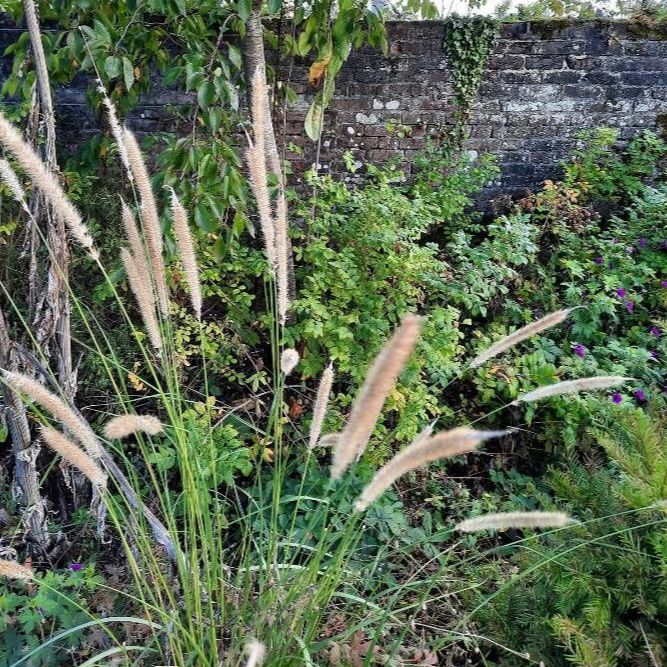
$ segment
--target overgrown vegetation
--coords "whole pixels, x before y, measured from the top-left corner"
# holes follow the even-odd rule
[[[140,5],[53,6],[66,32],[44,40],[55,82],[72,78],[74,64],[90,58],[123,110],[140,96],[148,65],[163,65],[168,78],[197,91],[197,102],[183,116],[192,134],[166,136],[151,187],[162,203],[161,186],[173,186],[190,215],[184,223],[174,199],[157,221],[135,163],[129,185],[121,158],[132,142],[117,126],[69,162],[63,178],[101,252],[101,263],[76,249],[70,284],[75,346],[82,354],[74,416],[67,418],[17,375],[5,376],[0,442],[13,442],[20,394],[28,405],[29,425],[44,445],[33,460],[48,512],[49,548],[41,551],[28,537],[30,511],[10,487],[21,457],[3,455],[0,526],[0,628],[0,664],[239,665],[292,665],[452,664],[641,665],[664,662],[667,571],[665,416],[667,315],[667,144],[648,131],[621,147],[613,129],[585,132],[558,179],[491,216],[474,211],[474,197],[499,171],[489,155],[474,161],[451,146],[433,146],[415,158],[416,176],[407,182],[397,167],[364,166],[365,181],[352,189],[340,178],[307,174],[300,190],[287,192],[294,271],[287,322],[280,324],[280,266],[266,257],[282,251],[266,232],[280,233],[281,173],[246,183],[233,125],[242,122],[259,148],[248,159],[268,162],[258,111],[265,86],[255,85],[252,124],[237,99],[245,80],[241,46],[227,45],[228,30],[242,35],[251,7]],[[0,348],[11,333],[9,360],[59,394],[45,352],[31,338],[20,245],[30,215],[6,202],[17,195],[5,168],[0,256],[3,260]],[[333,23],[325,5],[294,19],[307,36],[277,32],[297,53],[316,53],[312,70],[327,89],[351,44],[381,38],[381,24],[359,25],[366,6],[343,7]],[[55,456],[49,423],[74,442],[64,458],[81,468],[80,444],[105,446],[109,454],[86,450],[108,477],[89,484]],[[141,301],[141,284],[132,281],[131,264],[144,262],[145,289],[160,303],[152,243],[163,238],[168,313]],[[427,473],[414,465],[380,496],[365,503],[380,466],[400,466],[409,450],[417,463],[433,462]],[[132,203],[143,234],[138,244],[122,225],[118,193]],[[4,127],[2,139],[23,186],[39,182],[9,145]],[[501,531],[467,534],[463,520],[489,515]],[[17,65],[4,92],[30,94],[32,85]],[[551,313],[553,318],[513,345],[509,335]],[[173,61],[167,49],[169,31],[192,48]],[[462,102],[471,101],[483,58],[461,87]],[[181,236],[191,228],[198,266],[192,267]],[[472,361],[501,340],[509,343],[483,363]],[[125,414],[159,417],[153,421],[111,421]],[[201,282],[204,316],[200,319],[194,283]],[[21,40],[13,51],[19,64],[28,54]],[[75,22],[88,24],[86,50]],[[520,532],[533,521],[545,529],[538,534]],[[463,57],[479,50],[468,34]],[[152,21],[154,42],[140,39]],[[129,242],[132,261],[117,254]],[[157,335],[151,335],[151,307],[157,320]],[[267,220],[264,196],[274,205]]]

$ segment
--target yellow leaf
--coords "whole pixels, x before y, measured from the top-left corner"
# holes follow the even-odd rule
[[[139,67],[135,67],[134,70],[134,76],[136,80],[139,80],[141,76],[141,71]]]
[[[329,52],[317,60],[310,66],[308,79],[311,86],[318,86],[325,73],[331,58],[331,53]]]

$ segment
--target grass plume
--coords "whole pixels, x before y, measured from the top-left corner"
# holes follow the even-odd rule
[[[266,655],[266,647],[260,642],[254,639],[246,643],[245,651],[248,657],[246,664],[246,667],[257,667],[263,663]]]
[[[466,520],[457,524],[455,528],[462,532],[470,533],[488,530],[502,530],[528,528],[553,528],[567,526],[575,521],[566,514],[559,512],[551,512],[533,511],[531,512],[513,512],[488,514]]]
[[[4,559],[0,559],[0,576],[10,579],[17,580],[31,580],[34,576],[34,572],[32,568],[26,565],[22,565],[14,561]]]
[[[334,378],[333,366],[331,362],[323,372],[318,388],[315,402],[313,408],[313,415],[309,435],[309,441],[308,446],[311,450],[315,448],[320,440],[322,428],[326,414]]]
[[[173,219],[173,227],[185,275],[190,288],[190,295],[191,303],[197,319],[201,320],[202,302],[200,277],[194,247],[194,243],[187,217],[187,214],[172,187],[171,192],[171,203]]]
[[[282,352],[280,362],[281,372],[287,377],[295,369],[298,364],[300,359],[299,354],[294,348],[287,348]]]
[[[104,488],[106,485],[106,475],[102,470],[86,452],[58,431],[48,426],[42,426],[40,430],[42,436],[47,445],[63,457],[63,459],[83,473],[97,488]]]
[[[105,425],[104,432],[106,438],[111,440],[116,439],[122,439],[138,432],[143,432],[149,435],[156,435],[162,431],[163,427],[158,418],[152,415],[121,415],[113,418]]]
[[[158,211],[147,168],[141,150],[133,133],[128,128],[123,128],[122,135],[130,166],[141,199],[141,213],[147,244],[150,263],[161,313],[166,317],[169,309],[168,294],[163,254],[163,242]]]
[[[560,323],[568,317],[573,309],[564,309],[552,313],[519,329],[501,340],[475,357],[470,364],[470,368],[476,368],[480,366],[490,359],[499,355],[518,344],[524,340],[535,335]]]
[[[121,217],[126,237],[129,243],[131,252],[136,263],[145,268],[148,276],[148,267],[146,263],[144,247],[141,238],[135,215],[125,201],[121,197]]]
[[[354,459],[361,456],[369,440],[385,402],[387,396],[405,365],[416,344],[421,328],[421,318],[409,314],[375,359],[368,373],[361,389],[354,403],[347,423],[334,450],[331,476],[333,480],[338,480]]]
[[[65,223],[75,240],[94,258],[98,257],[92,237],[79,212],[66,195],[55,175],[49,171],[37,153],[23,138],[15,126],[6,119],[4,115],[0,113],[0,142],[6,150],[13,154],[17,161],[48,200],[54,211]]]
[[[421,435],[410,445],[398,454],[377,471],[370,483],[365,487],[360,497],[355,504],[355,510],[359,512],[363,511],[367,508],[388,488],[401,476],[428,463],[445,458],[449,458],[474,451],[480,443],[485,440],[505,435],[506,431],[479,431],[462,427],[447,431],[428,437]]]
[[[145,274],[143,275],[134,257],[126,248],[121,249],[121,259],[126,271],[130,288],[135,297],[143,322],[152,345],[157,351],[161,351],[163,347],[163,342],[158,321],[156,316],[154,292],[151,288],[150,283]]]
[[[9,189],[17,202],[20,203],[23,208],[27,210],[26,198],[26,194],[22,185],[17,175],[11,165],[7,160],[0,158],[0,177],[5,184]]]
[[[83,444],[89,454],[96,459],[101,456],[101,447],[97,437],[89,425],[74,412],[64,401],[44,387],[41,383],[30,377],[22,374],[3,370],[2,377],[5,383],[15,391],[24,394],[33,402],[39,405],[52,415],[55,419],[62,423],[79,442]]]
[[[628,381],[629,378],[618,376],[597,376],[593,377],[560,382],[553,384],[544,386],[520,396],[513,403],[514,405],[536,401],[553,396],[577,393],[584,391],[600,390],[618,386]]]

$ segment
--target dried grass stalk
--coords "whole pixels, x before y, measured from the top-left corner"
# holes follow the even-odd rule
[[[175,235],[184,270],[190,289],[190,295],[191,303],[197,319],[201,319],[202,302],[200,277],[194,247],[194,243],[187,217],[187,213],[177,197],[172,187],[171,192],[171,201]]]
[[[466,520],[456,525],[456,529],[462,532],[470,533],[488,530],[501,530],[527,528],[549,528],[562,527],[570,524],[575,521],[565,513],[557,512],[550,512],[535,511],[531,512],[513,512],[489,514]]]
[[[97,460],[101,455],[101,446],[96,436],[89,425],[78,416],[64,401],[48,390],[41,384],[32,378],[22,374],[3,370],[2,375],[5,383],[15,391],[26,395],[33,402],[41,406],[68,429],[72,436],[82,443],[90,455]]]
[[[537,401],[546,398],[559,395],[578,393],[583,391],[600,390],[618,386],[628,381],[630,379],[620,376],[597,376],[593,377],[561,382],[544,386],[520,396],[512,403],[515,405],[521,403],[525,403]]]
[[[262,664],[266,655],[266,649],[265,645],[254,639],[246,643],[245,651],[248,657],[246,664],[246,667],[256,667]]]
[[[163,253],[163,241],[158,212],[147,168],[137,141],[133,133],[128,128],[122,128],[122,134],[130,165],[141,200],[141,214],[145,233],[152,272],[161,312],[166,318],[169,309],[168,292],[166,283]]]
[[[281,357],[280,364],[282,373],[287,376],[295,369],[298,364],[300,359],[299,354],[295,349],[291,348],[287,348],[282,352]]]
[[[17,161],[48,200],[56,214],[64,221],[73,237],[95,260],[99,256],[94,246],[92,237],[79,212],[66,196],[60,184],[54,174],[48,170],[37,153],[22,137],[18,130],[0,113],[0,142],[7,150],[13,154]]]
[[[401,476],[430,462],[445,458],[449,458],[474,451],[481,442],[488,439],[505,435],[506,431],[479,431],[462,427],[427,437],[422,434],[410,445],[398,454],[377,472],[371,481],[365,488],[355,505],[355,511],[363,511],[371,504],[390,486]]]
[[[48,426],[42,426],[40,430],[43,438],[49,447],[62,456],[64,460],[79,470],[99,489],[105,488],[107,479],[106,475],[102,470],[87,453],[58,431]]]
[[[0,559],[0,576],[10,579],[17,580],[31,580],[34,576],[34,572],[31,567],[17,563],[17,562],[5,559]]]
[[[565,320],[574,309],[563,309],[550,314],[517,330],[475,357],[469,367],[474,368],[478,367],[490,359],[515,346],[522,341],[556,325]]]
[[[142,275],[140,269],[133,256],[126,248],[121,249],[121,259],[126,271],[131,290],[135,297],[143,322],[152,345],[157,351],[161,351],[163,346],[163,342],[155,310],[155,301],[154,294],[146,275]]]
[[[331,477],[335,480],[339,479],[354,459],[361,456],[369,440],[388,395],[414,348],[421,330],[421,319],[416,316],[407,316],[388,342],[377,356],[367,375],[359,394],[354,403],[347,423],[334,450]]]
[[[150,415],[128,415],[117,416],[113,418],[105,425],[104,432],[106,438],[111,440],[116,439],[122,439],[138,432],[143,432],[149,435],[157,435],[163,430],[163,426],[157,417]]]
[[[324,371],[319,384],[315,402],[313,408],[313,416],[310,428],[308,446],[310,450],[314,449],[319,442],[323,424],[326,414],[334,378],[333,364],[330,363]]]

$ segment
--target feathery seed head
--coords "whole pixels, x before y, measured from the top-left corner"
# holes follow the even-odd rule
[[[8,121],[0,112],[0,142],[7,150],[13,154],[17,161],[48,200],[53,209],[54,213],[64,221],[75,240],[87,251],[92,255],[95,251],[92,237],[79,212],[66,196],[55,175],[48,170],[37,153],[23,138],[13,124]]]
[[[126,237],[130,245],[131,252],[136,262],[141,262],[145,265],[145,253],[138,227],[135,215],[131,209],[121,197],[121,203],[122,211],[121,216]]]
[[[325,418],[334,378],[333,366],[331,362],[324,371],[319,384],[316,398],[313,409],[313,416],[310,429],[308,446],[311,450],[315,448],[320,440],[321,431]]]
[[[477,368],[490,359],[498,355],[515,346],[524,340],[537,334],[560,323],[566,319],[574,309],[563,309],[550,314],[517,330],[475,357],[470,364],[470,368]]]
[[[282,373],[286,376],[290,374],[295,368],[298,364],[300,359],[299,354],[295,349],[291,348],[286,348],[282,353],[280,362],[281,368]]]
[[[187,217],[187,213],[177,197],[175,191],[171,187],[171,201],[174,231],[183,267],[190,290],[191,303],[197,319],[201,319],[202,301],[200,277],[194,247],[194,243]]]
[[[257,667],[263,663],[266,653],[266,649],[265,645],[255,639],[252,639],[246,644],[245,651],[248,657],[246,664],[246,667]]]
[[[12,390],[26,395],[31,401],[39,405],[65,426],[75,438],[83,444],[90,455],[98,459],[101,455],[101,447],[99,441],[89,425],[81,418],[60,398],[48,390],[40,383],[27,375],[3,370],[2,375],[3,380]]]
[[[134,257],[127,249],[123,248],[121,251],[121,259],[126,271],[130,288],[135,297],[142,319],[152,345],[157,351],[161,351],[163,346],[162,337],[155,310],[155,302],[154,293],[150,286],[150,281],[146,281],[146,276],[142,275]]]
[[[334,450],[331,477],[335,480],[339,479],[353,460],[361,456],[369,440],[385,402],[386,398],[404,367],[417,341],[421,328],[421,318],[409,314],[375,359],[367,375],[359,394],[354,403],[348,421]]]
[[[122,128],[122,136],[129,162],[141,200],[141,213],[150,261],[150,266],[161,311],[164,316],[168,316],[169,308],[168,292],[166,283],[163,253],[163,242],[158,211],[147,168],[141,150],[134,134],[127,128]]]
[[[27,208],[25,191],[17,175],[8,161],[4,159],[0,159],[0,177],[10,190],[17,202],[21,204],[23,208]]]
[[[456,529],[462,532],[470,533],[486,530],[499,530],[529,528],[553,528],[562,527],[576,522],[565,513],[533,511],[534,512],[513,512],[489,514],[466,520],[456,525]]]
[[[601,390],[620,385],[628,381],[630,378],[619,376],[593,376],[595,377],[584,378],[576,380],[566,381],[544,386],[520,396],[512,403],[515,405],[521,403],[525,403],[537,401],[546,398],[559,395],[578,393],[584,391]]]
[[[43,438],[47,445],[63,457],[63,459],[83,473],[91,482],[99,488],[105,488],[106,484],[106,475],[86,452],[58,431],[48,426],[42,426],[40,430]]]
[[[131,414],[118,416],[113,418],[105,425],[104,432],[106,438],[110,440],[117,439],[122,439],[128,436],[141,431],[151,435],[156,435],[162,431],[163,427],[158,418],[152,415],[132,415]]]
[[[0,576],[10,579],[19,580],[31,580],[34,576],[34,572],[31,567],[17,563],[17,562],[5,559],[0,559]]]
[[[364,489],[361,495],[355,504],[355,511],[361,512],[367,508],[390,486],[401,476],[430,462],[445,458],[449,458],[475,450],[482,441],[506,435],[506,431],[481,431],[465,428],[457,428],[428,437],[421,433],[412,444],[400,452],[379,470],[368,485]]]

